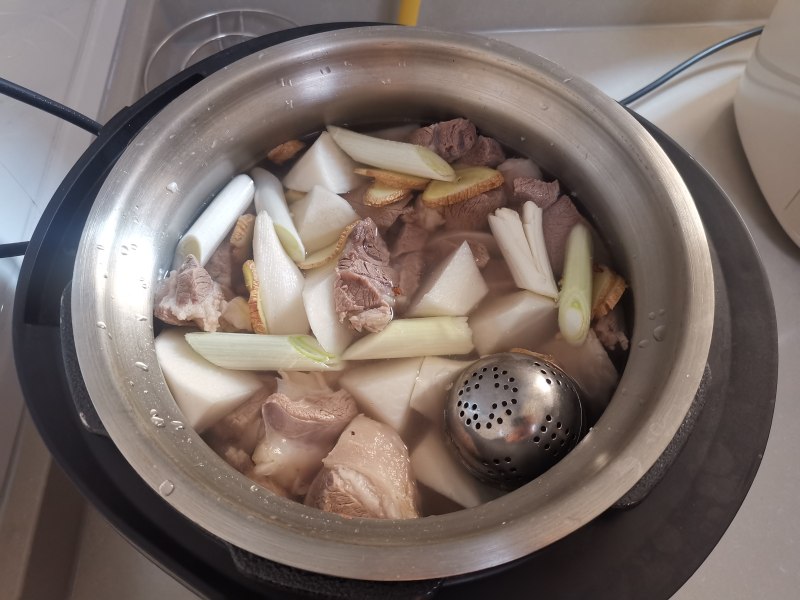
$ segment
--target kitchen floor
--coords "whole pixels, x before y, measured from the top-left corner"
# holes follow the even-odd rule
[[[767,208],[749,170],[736,133],[731,104],[742,69],[756,42],[741,43],[709,59],[633,108],[670,134],[701,163],[727,192],[749,226],[771,281],[778,321],[781,358],[775,418],[762,466],[739,514],[713,553],[672,600],[704,600],[708,598],[782,600],[795,597],[800,585],[800,522],[795,513],[800,487],[798,478],[786,476],[800,453],[800,440],[795,431],[800,419],[800,404],[794,402],[800,385],[800,320],[796,315],[797,299],[800,295],[800,250],[789,241]],[[696,51],[731,34],[752,27],[751,21],[681,26],[658,25],[485,33],[548,57],[619,99]],[[142,556],[91,507],[84,504],[72,512],[80,526],[75,528],[65,597],[75,600],[165,598],[197,598],[194,594]],[[26,81],[20,71],[22,82],[71,102],[91,114],[98,114],[99,97],[87,100],[70,93],[68,82]],[[91,12],[106,3],[83,0],[73,4],[91,28]],[[66,151],[43,185],[54,187],[71,155]],[[30,234],[33,208],[26,212],[19,230]],[[76,141],[60,142],[76,149],[87,139],[79,134]],[[14,541],[5,537],[0,546],[6,546]],[[40,69],[47,64],[43,55]]]

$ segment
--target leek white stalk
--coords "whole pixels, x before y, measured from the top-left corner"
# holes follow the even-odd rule
[[[591,318],[592,296],[592,267],[591,234],[585,225],[578,223],[570,231],[567,241],[561,291],[559,298],[559,311],[558,318],[559,330],[566,341],[573,345],[582,345],[586,339],[589,329]]]
[[[558,298],[558,293],[544,245],[541,224],[541,210],[534,205],[532,209],[528,208],[529,219],[527,232],[518,213],[512,209],[501,208],[488,218],[490,228],[505,259],[517,286],[553,299]],[[536,214],[539,210],[538,223]],[[541,242],[537,241],[536,237],[541,238]],[[533,239],[533,245],[528,241]]]
[[[178,269],[188,254],[194,254],[201,266],[205,265],[210,257],[225,238],[240,216],[253,200],[255,187],[252,179],[248,175],[240,174],[233,178],[217,195],[180,240],[174,257],[173,268]]]
[[[309,329],[309,325],[302,301],[302,294],[304,279],[300,270],[289,257],[281,244],[270,216],[265,210],[257,215],[254,236],[254,259],[259,285],[259,297],[266,321],[267,329],[271,334],[305,334]]]
[[[354,160],[365,164],[393,171],[441,181],[453,181],[456,177],[455,171],[445,160],[430,150],[421,146],[369,136],[338,127],[328,126],[327,130],[339,146]]]
[[[280,181],[275,175],[264,169],[256,167],[250,173],[255,185],[255,195],[254,200],[257,213],[265,211],[269,214],[273,221],[276,232],[285,250],[292,260],[299,262],[305,258],[305,249],[289,212],[282,185]]]
[[[467,317],[451,317],[436,317],[401,319],[392,320],[381,332],[369,334],[352,344],[342,355],[343,360],[354,360],[415,357],[421,356],[454,355],[468,354],[473,350],[472,333],[467,323]]]
[[[532,201],[528,201],[523,204],[522,211],[522,221],[524,233],[530,249],[534,267],[541,280],[546,292],[542,294],[553,298],[557,298],[557,288],[549,258],[547,253],[543,228],[543,210]]]
[[[194,351],[213,364],[227,369],[268,371],[273,370],[298,371],[314,371],[341,370],[344,365],[336,356],[326,352],[311,335],[256,335],[245,333],[230,333],[216,332],[210,335],[203,332],[185,333],[185,339]]]

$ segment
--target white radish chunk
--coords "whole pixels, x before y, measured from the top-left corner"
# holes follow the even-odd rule
[[[307,252],[312,253],[327,247],[336,242],[341,234],[343,229],[359,218],[357,214],[346,200],[322,186],[314,186],[304,198],[293,203],[292,208],[296,228]]]
[[[423,282],[406,314],[413,317],[458,316],[466,316],[472,311],[489,291],[467,242],[465,240],[455,252],[445,259],[440,264]]]
[[[303,302],[308,320],[312,331],[320,345],[328,352],[339,356],[351,343],[356,333],[351,327],[339,322],[334,302],[334,283],[336,278],[335,263],[307,273],[302,294]]]
[[[584,406],[592,420],[599,418],[609,402],[617,385],[619,376],[607,353],[594,332],[590,329],[584,343],[579,346],[572,345],[559,334],[534,350],[546,355],[551,355],[559,366],[578,383],[581,389],[581,399]]]
[[[285,251],[277,235],[271,218],[265,210],[257,215],[254,236],[254,258],[259,284],[259,297],[266,321],[268,331],[272,334],[306,334],[310,328],[302,300],[302,290],[305,282],[302,273]]]
[[[239,217],[253,200],[255,187],[252,179],[248,175],[240,174],[235,177],[220,191],[179,241],[173,262],[173,269],[179,269],[188,254],[194,254],[201,266],[205,265],[213,253],[227,236]]]
[[[254,373],[228,370],[214,365],[195,352],[185,340],[183,328],[170,328],[163,331],[155,340],[155,350],[159,365],[172,395],[183,414],[186,423],[200,433],[231,412],[261,388],[264,382]]]
[[[256,167],[250,173],[255,185],[255,191],[254,202],[257,214],[263,211],[267,212],[272,218],[277,235],[290,258],[296,262],[302,261],[305,257],[305,250],[289,211],[281,182],[275,175],[264,169]]]
[[[227,302],[227,303],[222,313],[221,317],[233,327],[239,330],[253,332],[248,301],[242,297],[238,296]]]
[[[411,468],[418,482],[425,485],[444,496],[466,508],[477,506],[503,495],[502,491],[483,484],[466,470],[448,446],[440,429],[431,427],[425,436],[411,453]]]
[[[493,298],[484,303],[470,316],[469,323],[473,333],[473,340],[480,355],[507,351],[515,347],[537,350],[536,345],[544,342],[552,337],[558,331],[557,308],[553,300],[526,290],[521,290],[510,294]]]
[[[357,360],[467,354],[473,351],[472,334],[465,317],[428,317],[428,318],[394,319],[381,332],[369,334],[352,344],[342,355],[342,360]]]
[[[444,402],[450,392],[457,375],[471,364],[471,361],[460,361],[440,357],[428,356],[423,359],[411,397],[410,407],[430,419],[439,431],[442,427]]]
[[[283,183],[286,188],[303,192],[308,192],[316,185],[320,185],[336,193],[345,193],[359,186],[364,180],[353,172],[357,165],[334,141],[328,132],[323,132],[318,138],[296,163],[284,178]]]
[[[372,418],[388,425],[402,434],[406,426],[409,413],[409,404],[423,358],[409,358],[372,363],[346,371],[339,380],[339,385],[353,396],[360,410]]]

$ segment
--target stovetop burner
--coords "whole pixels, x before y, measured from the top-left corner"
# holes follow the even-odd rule
[[[736,211],[711,178],[675,143],[650,124],[640,119],[674,162],[694,196],[712,247],[716,294],[715,327],[702,391],[683,427],[684,437],[673,443],[642,484],[627,496],[628,510],[610,510],[575,533],[530,556],[487,571],[442,581],[395,583],[356,582],[298,571],[230,548],[180,515],[140,479],[109,439],[86,428],[93,418],[88,407],[80,418],[73,400],[83,389],[76,363],[69,364],[72,347],[67,306],[61,306],[62,293],[69,283],[82,228],[97,191],[124,148],[149,119],[174,98],[211,73],[252,52],[303,35],[348,26],[344,24],[326,24],[271,34],[227,49],[177,75],[113,118],[62,183],[36,229],[20,274],[14,314],[14,339],[16,362],[30,412],[54,457],[87,496],[132,543],[193,589],[210,596],[301,598],[313,594],[341,597],[419,597],[438,588],[436,598],[481,598],[500,593],[510,597],[546,594],[550,598],[590,597],[599,600],[632,598],[665,599],[672,595],[704,560],[732,521],[757,471],[770,428],[777,380],[777,335],[772,301],[765,275],[748,234]],[[757,369],[749,358],[753,354],[761,357]]]

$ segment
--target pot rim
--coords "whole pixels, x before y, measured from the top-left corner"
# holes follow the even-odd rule
[[[376,26],[311,35],[244,58],[193,87],[154,118],[132,142],[101,189],[83,234],[75,266],[72,304],[76,348],[87,388],[108,434],[139,474],[176,509],[215,535],[257,555],[289,565],[330,575],[373,580],[424,579],[454,575],[499,565],[539,549],[567,535],[600,514],[633,486],[658,458],[679,427],[690,406],[701,377],[710,344],[713,321],[713,283],[709,251],[702,225],[687,188],[658,145],[625,109],[599,91],[546,60],[503,43],[476,36],[388,26]],[[156,397],[171,397],[159,369],[136,366],[127,357],[138,352],[152,357],[152,316],[140,305],[121,308],[109,294],[104,275],[119,264],[109,260],[102,241],[118,242],[112,226],[125,216],[116,199],[123,186],[125,170],[136,167],[137,145],[163,143],[185,122],[186,114],[212,104],[226,83],[294,55],[313,59],[334,41],[341,48],[359,48],[366,44],[414,43],[441,51],[461,51],[550,86],[567,100],[592,106],[606,126],[623,130],[632,153],[643,158],[679,216],[676,222],[686,247],[686,270],[693,291],[682,320],[693,325],[691,334],[676,352],[661,394],[673,400],[655,407],[649,429],[638,433],[618,457],[594,456],[594,474],[582,487],[581,494],[566,503],[558,501],[575,469],[577,449],[550,471],[519,490],[473,509],[408,521],[344,519],[273,496],[227,466],[192,431],[133,425],[142,422],[142,413],[175,423],[174,415],[153,415]],[[134,312],[150,316],[144,337],[132,338],[123,363],[117,343],[107,335]],[[603,418],[581,443],[583,459],[602,448],[610,419]],[[199,471],[176,468],[181,450],[191,447],[189,453],[203,464]],[[145,388],[151,394],[145,402],[141,394]]]

